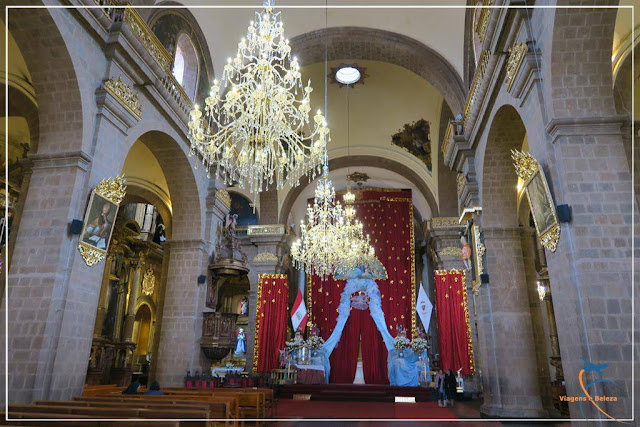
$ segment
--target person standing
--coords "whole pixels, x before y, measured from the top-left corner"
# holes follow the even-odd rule
[[[438,374],[436,378],[436,385],[438,392],[438,406],[441,407],[447,406],[447,400],[445,382],[445,375],[442,370],[443,369],[438,369]]]
[[[455,374],[449,369],[448,369],[444,379],[444,386],[446,395],[452,407],[454,403],[454,398],[457,392],[456,387],[457,389],[457,383]],[[446,407],[446,402],[445,405]]]

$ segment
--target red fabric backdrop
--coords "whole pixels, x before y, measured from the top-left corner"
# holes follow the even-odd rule
[[[466,293],[465,274],[463,270],[436,270],[435,275],[435,283],[436,301],[435,305],[438,327],[438,334],[440,353],[440,366],[445,371],[449,369],[456,371],[462,368],[462,374],[469,375],[474,371],[473,354]]]
[[[288,295],[288,280],[285,274],[260,274],[258,278],[258,286],[256,310],[256,329],[255,333],[253,366],[255,372],[268,372],[272,369],[280,368],[279,357],[279,351],[284,348],[286,339],[286,330],[288,323],[288,309],[287,305]]]
[[[399,323],[407,329],[409,338],[415,331],[415,265],[413,225],[413,210],[411,190],[365,189],[355,191],[357,217],[363,224],[365,234],[369,234],[377,256],[386,268],[389,276],[387,280],[377,280],[382,299],[382,307],[387,325],[391,334],[396,336],[396,327]],[[366,383],[384,384],[388,383],[387,365],[387,352],[380,334],[368,310],[352,309],[340,341],[331,357],[331,383],[353,383],[358,357],[358,348],[361,336],[363,368]],[[309,278],[311,292],[308,302],[311,313],[311,321],[317,324],[320,329],[322,337],[326,339],[330,336],[336,323],[341,293],[346,282],[314,276]]]

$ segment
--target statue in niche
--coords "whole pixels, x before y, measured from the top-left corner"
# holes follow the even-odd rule
[[[242,316],[247,316],[248,312],[248,299],[245,295],[240,301],[238,307],[238,314]]]
[[[471,271],[472,267],[471,266],[471,248],[463,232],[460,232],[460,239],[462,247],[461,258],[465,267],[466,271]]]
[[[246,354],[246,335],[243,328],[239,328],[236,334],[236,338],[237,340],[235,349],[234,353],[235,355],[239,355]]]
[[[238,214],[227,214],[225,220],[225,233],[231,234],[235,236]]]

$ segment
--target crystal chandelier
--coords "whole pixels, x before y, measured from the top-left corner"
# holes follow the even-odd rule
[[[237,183],[242,188],[248,187],[249,191],[255,195],[275,182],[279,190],[286,184],[296,186],[302,176],[306,175],[313,179],[320,170],[326,145],[330,141],[329,132],[325,118],[319,110],[313,118],[313,123],[309,121],[311,87],[310,81],[303,87],[299,65],[296,58],[290,59],[291,48],[285,36],[279,12],[274,14],[272,0],[265,0],[262,13],[256,12],[256,20],[250,22],[246,37],[239,42],[237,56],[229,58],[222,75],[222,84],[215,79],[209,96],[205,100],[204,111],[197,106],[190,113],[189,125],[191,146],[190,154],[199,153],[205,166],[209,170],[215,166],[215,174],[223,179],[225,184]]]
[[[313,205],[307,208],[307,222],[300,221],[301,238],[292,244],[291,253],[296,268],[303,269],[308,273],[324,277],[334,273],[339,259],[342,247],[340,225],[344,223],[345,213],[340,203],[335,201],[335,190],[332,183],[328,178],[328,166],[325,162],[321,179],[317,183]]]
[[[353,205],[355,201],[355,195],[349,190],[343,198],[345,203],[344,207],[335,200],[335,190],[332,183],[328,178],[328,168],[325,163],[322,178],[318,181],[313,204],[307,208],[307,222],[300,221],[301,237],[292,245],[291,252],[295,267],[299,269],[304,269],[307,273],[325,277],[332,274],[344,274],[353,268],[371,264],[375,258],[375,252],[369,241],[369,236],[364,236],[362,223],[355,218],[356,213]]]

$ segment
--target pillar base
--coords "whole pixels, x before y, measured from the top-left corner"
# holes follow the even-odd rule
[[[510,418],[508,419],[517,418],[549,418],[549,413],[545,409],[527,408],[507,408],[483,404],[480,409],[481,417],[486,418]]]

